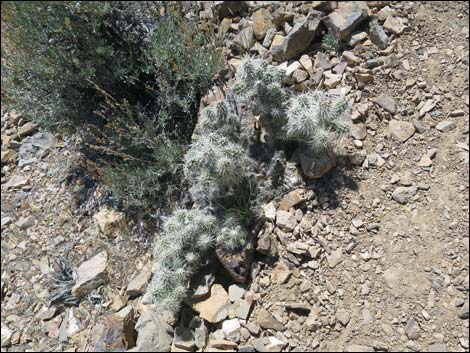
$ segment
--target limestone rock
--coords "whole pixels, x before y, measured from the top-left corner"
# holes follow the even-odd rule
[[[384,23],[384,28],[388,31],[394,34],[398,34],[398,35],[402,34],[406,27],[402,22],[402,20],[398,18],[392,17],[394,16],[389,16]]]
[[[258,313],[257,318],[257,323],[264,329],[272,329],[278,331],[283,331],[285,328],[283,324],[277,320],[274,316],[269,313],[266,309],[262,308]]]
[[[265,37],[268,30],[273,26],[271,13],[265,8],[261,8],[254,12],[253,17],[253,26],[254,34],[257,40],[262,41]]]
[[[228,295],[224,288],[219,284],[214,284],[211,288],[211,292],[208,297],[200,300],[191,300],[190,303],[192,307],[195,311],[199,313],[200,317],[207,321],[211,323],[215,323],[219,322],[223,320],[228,316],[230,303]]]
[[[128,285],[126,290],[126,294],[131,297],[134,297],[139,295],[143,293],[145,290],[152,275],[151,269],[150,266],[146,266],[134,277],[131,280]]]
[[[443,133],[449,132],[453,130],[457,127],[456,123],[452,121],[441,121],[436,125],[436,129],[441,132],[445,132]]]
[[[369,17],[369,9],[365,1],[350,1],[346,2],[339,2],[337,9],[326,17],[325,22],[326,27],[337,37],[335,38],[343,39],[350,35],[361,23]]]
[[[136,346],[138,352],[169,352],[170,350],[173,338],[173,330],[171,326],[167,324],[159,314],[151,310],[146,310],[138,320],[134,329],[138,332]]]
[[[411,201],[414,196],[416,195],[417,191],[417,187],[415,186],[410,186],[408,187],[399,187],[393,192],[392,197],[395,201],[401,204],[405,204]]]
[[[271,52],[275,60],[279,62],[291,59],[299,55],[309,47],[311,43],[318,33],[320,25],[320,18],[319,13],[310,13],[302,22],[296,23],[288,35],[282,38],[282,43],[275,35],[271,48]]]
[[[278,210],[276,216],[276,222],[277,226],[287,232],[293,231],[297,223],[294,216],[293,216],[288,212],[282,210]]]
[[[107,275],[106,271],[108,259],[108,254],[104,251],[81,264],[77,270],[77,280],[72,290],[72,295],[76,297],[80,297],[86,294],[90,291],[96,288],[101,285],[107,281]]]
[[[403,143],[413,136],[415,132],[415,128],[413,124],[408,122],[396,120],[394,120],[394,119],[390,121],[389,126],[389,132],[391,135],[393,137],[398,141]]]

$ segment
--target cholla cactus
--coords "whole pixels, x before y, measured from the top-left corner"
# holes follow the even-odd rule
[[[212,132],[217,132],[224,136],[236,139],[239,137],[241,126],[240,118],[236,112],[235,107],[227,101],[221,101],[214,107],[209,107],[203,110],[201,122],[201,129],[203,133]]]
[[[276,122],[277,119],[281,123],[285,112],[286,104],[289,98],[289,92],[282,87],[282,81],[285,75],[284,71],[274,66],[270,65],[265,61],[247,58],[242,61],[236,75],[236,82],[234,86],[234,90],[239,96],[242,102],[246,104],[248,108],[252,110],[253,114],[260,116],[260,120],[265,126]]]
[[[232,216],[228,216],[224,221],[218,230],[218,234],[216,240],[217,245],[225,249],[230,251],[238,249],[244,245],[246,241],[247,237],[247,233],[246,229],[242,226],[238,220]]]
[[[351,123],[350,116],[350,104],[346,98],[329,94],[321,91],[316,91],[303,94],[291,98],[287,115],[287,123],[285,127],[286,134],[288,139],[293,139],[305,143],[315,152],[319,153],[331,148],[339,137],[349,131]]]
[[[146,294],[147,300],[156,304],[160,309],[174,311],[178,309],[181,302],[187,293],[190,276],[202,265],[206,255],[216,242],[217,234],[217,219],[212,215],[199,209],[185,210],[181,209],[175,211],[172,216],[165,219],[163,231],[154,248],[154,258],[156,262],[156,270]]]
[[[198,140],[192,144],[185,157],[184,172],[186,178],[192,186],[192,192],[199,190],[199,194],[204,190],[212,189],[212,193],[217,194],[217,190],[236,186],[240,183],[250,174],[250,166],[254,163],[247,155],[246,151],[238,144],[232,141],[228,138],[218,133],[209,133],[208,135],[200,136]],[[198,200],[195,194],[191,195]]]
[[[145,301],[155,303],[160,310],[177,311],[181,302],[188,293],[189,284],[192,275],[205,264],[205,260],[208,256],[209,251],[217,245],[229,250],[233,250],[243,245],[246,239],[246,233],[234,218],[228,217],[224,220],[219,220],[211,214],[203,210],[197,209],[186,210],[182,209],[175,211],[172,216],[165,219],[161,236],[157,241],[154,248],[154,258],[156,262],[156,270],[147,291]]]

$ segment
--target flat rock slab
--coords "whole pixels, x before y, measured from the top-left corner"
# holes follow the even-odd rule
[[[72,295],[76,297],[80,297],[86,294],[90,291],[96,288],[101,285],[107,281],[107,275],[106,270],[108,261],[108,257],[107,252],[103,251],[80,265],[77,271],[77,281],[72,290]]]
[[[266,310],[266,309],[262,308],[258,313],[257,319],[257,323],[259,324],[261,328],[266,329],[272,329],[278,331],[282,331],[285,329],[284,325]]]
[[[389,124],[388,130],[391,136],[398,141],[402,143],[406,141],[413,136],[416,130],[413,124],[408,122],[396,120],[391,120]]]
[[[337,9],[326,17],[325,22],[326,27],[339,39],[343,39],[350,35],[361,23],[369,17],[369,9],[366,1],[350,1],[348,2],[339,2]]]
[[[198,312],[200,317],[207,321],[211,323],[217,323],[223,320],[228,317],[229,311],[230,302],[228,294],[223,287],[219,284],[214,284],[211,288],[211,292],[209,296],[201,300],[191,300],[190,304],[195,311]]]

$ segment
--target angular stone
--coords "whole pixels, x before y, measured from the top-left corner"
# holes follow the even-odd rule
[[[377,24],[371,24],[369,34],[371,42],[379,48],[379,49],[384,50],[388,47],[389,42],[389,38],[387,34],[385,32],[382,26],[381,26]]]
[[[336,315],[335,316],[337,321],[343,326],[347,326],[351,318],[349,312],[344,309],[339,309],[336,313]]]
[[[309,75],[313,75],[313,65],[311,57],[309,55],[305,54],[300,57],[299,61],[303,67],[309,74]]]
[[[29,185],[30,183],[30,179],[26,177],[19,175],[15,175],[11,176],[7,183],[3,186],[7,189],[9,188],[13,188],[15,189],[24,187]]]
[[[359,63],[360,62],[360,58],[356,56],[353,52],[349,51],[343,51],[342,56],[344,60],[346,60],[347,63],[351,65],[355,65]]]
[[[17,134],[19,138],[22,138],[31,134],[36,130],[36,126],[30,122],[29,122],[25,124],[18,129],[18,133]]]
[[[233,41],[236,46],[236,49],[241,52],[249,50],[255,43],[254,33],[252,25],[247,27],[243,28],[236,36]]]
[[[415,132],[415,128],[413,124],[408,122],[396,120],[394,119],[390,121],[388,130],[392,137],[393,137],[398,141],[403,143],[413,136]]]
[[[244,320],[248,320],[248,318],[250,314],[252,306],[252,301],[249,301],[245,299],[246,300],[241,300],[238,302],[238,306],[236,310],[236,315],[239,319]]]
[[[300,203],[305,201],[306,200],[302,196],[298,190],[293,190],[284,196],[281,201],[279,205],[279,209],[282,210],[287,211],[292,207],[294,207]]]
[[[19,220],[15,223],[17,227],[21,229],[21,230],[25,230],[35,225],[35,217],[33,216],[29,216]]]
[[[377,104],[389,113],[394,114],[396,113],[396,103],[394,99],[390,97],[385,95],[380,95],[375,101],[376,105]]]
[[[150,266],[146,266],[134,277],[131,280],[128,285],[126,290],[126,294],[131,297],[134,297],[139,295],[143,293],[145,290],[152,275],[152,272]]]
[[[314,68],[319,69],[327,70],[331,69],[333,66],[329,58],[326,54],[322,52],[318,52],[315,58]]]
[[[325,87],[328,89],[332,89],[336,87],[340,83],[342,79],[342,75],[334,74],[330,71],[325,71],[323,74],[325,78],[324,83]]]
[[[348,2],[339,2],[337,9],[326,17],[325,22],[326,27],[339,39],[343,39],[350,35],[361,23],[369,17],[369,10],[366,1],[350,1]]]
[[[425,167],[430,167],[433,163],[429,156],[427,154],[423,155],[417,165],[420,167],[427,168]]]
[[[401,204],[405,204],[411,201],[416,194],[417,192],[417,187],[415,186],[410,186],[408,187],[400,187],[396,188],[392,195],[392,198],[397,202]]]
[[[281,260],[276,266],[273,270],[272,276],[275,283],[279,284],[283,284],[287,282],[289,279],[292,273],[289,268],[285,262]]]
[[[462,307],[459,312],[458,317],[461,319],[469,319],[469,302],[467,301]]]
[[[200,317],[207,321],[211,323],[215,323],[219,322],[223,320],[228,316],[230,303],[228,295],[224,288],[219,284],[214,284],[211,288],[211,292],[208,298],[197,300],[188,300],[189,303],[196,312],[198,312]]]
[[[246,291],[246,289],[236,284],[234,284],[229,286],[229,298],[231,302],[234,302],[240,299],[245,295]]]
[[[414,340],[418,339],[420,336],[420,332],[421,330],[419,325],[414,318],[410,318],[407,322],[405,329],[405,332],[407,336],[409,339]]]
[[[283,38],[282,42],[278,45],[274,45],[274,40],[271,48],[271,52],[275,60],[279,62],[291,59],[299,55],[308,48],[313,40],[316,36],[319,30],[321,20],[320,19],[319,13],[310,13],[302,22],[296,23],[287,36]]]
[[[389,16],[383,25],[386,30],[394,34],[398,34],[398,35],[402,34],[406,27],[399,18],[395,18],[394,16]]]
[[[343,249],[339,248],[336,250],[332,251],[330,255],[326,255],[327,261],[330,268],[334,268],[339,264],[342,262],[342,250]]]
[[[354,124],[351,129],[351,131],[350,133],[353,138],[357,140],[364,140],[367,136],[367,134],[366,125],[361,123],[362,124]]]
[[[296,83],[300,83],[305,81],[307,80],[309,76],[308,72],[302,69],[298,69],[293,72],[292,77]]]
[[[235,342],[227,340],[221,339],[212,339],[214,340],[210,340],[207,348],[205,351],[209,352],[214,351],[212,348],[221,350],[222,351],[229,351],[233,350],[238,346]]]
[[[295,217],[293,216],[288,212],[282,210],[278,210],[276,214],[276,223],[278,227],[287,232],[292,232],[297,224]]]
[[[101,319],[99,323],[94,326],[91,334],[92,340],[92,351],[98,352],[111,351],[124,351],[132,348],[135,346],[134,323],[133,310],[130,306],[128,310],[124,309],[125,313],[122,311],[113,315],[107,316]]]
[[[276,216],[276,208],[274,202],[270,202],[269,204],[265,205],[262,207],[264,211],[265,218],[269,220],[274,221]]]
[[[124,219],[124,214],[115,210],[111,209],[104,208],[93,217],[101,232],[105,235],[111,235],[112,231],[119,227],[122,223]]]
[[[8,327],[2,323],[1,326],[1,347],[5,347],[10,345],[11,344],[11,340],[13,335],[13,331]]]
[[[77,280],[72,290],[72,295],[76,297],[80,297],[86,294],[90,291],[105,283],[108,279],[106,271],[108,258],[107,252],[103,251],[90,259],[81,264],[77,270]]]
[[[433,344],[428,347],[428,352],[434,352],[438,353],[443,352],[447,352],[447,345],[445,344]]]
[[[287,345],[287,342],[282,341],[275,337],[272,337],[272,336],[268,338],[268,342],[269,342],[266,346],[267,351],[270,352],[281,352],[283,348]]]
[[[262,41],[265,36],[267,32],[273,25],[272,20],[272,16],[269,10],[265,8],[261,8],[254,12],[253,17],[253,24],[254,34],[257,40]]]
[[[274,316],[269,313],[266,309],[262,308],[258,313],[257,318],[257,323],[264,329],[272,329],[278,331],[283,331],[285,328],[283,324],[277,320]]]
[[[146,310],[140,317],[136,323],[135,330],[138,332],[136,344],[138,352],[169,352],[172,344],[173,336],[173,330],[171,326],[166,323],[162,317],[158,313],[151,310]]]
[[[299,155],[302,170],[306,177],[315,179],[320,178],[331,170],[336,164],[336,160],[333,153],[324,153],[317,155],[312,155],[307,152],[300,152]]]
[[[351,36],[351,38],[349,42],[349,45],[353,47],[358,43],[365,41],[367,38],[367,33],[365,32],[362,32],[355,34]]]
[[[452,121],[441,121],[436,125],[436,129],[441,132],[445,132],[443,133],[449,132],[453,130],[457,127],[456,123]]]
[[[225,337],[229,337],[236,334],[240,332],[241,327],[238,319],[237,318],[229,320],[225,320],[222,324],[222,331],[225,335]]]
[[[9,150],[2,150],[1,153],[1,163],[4,164],[8,163],[12,163],[16,160],[17,156],[17,152],[13,151],[15,150],[7,149]]]

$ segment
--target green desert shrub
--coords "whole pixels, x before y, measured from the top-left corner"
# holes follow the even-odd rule
[[[11,10],[7,20],[8,56],[2,43],[2,85],[11,101],[11,107],[19,111],[28,119],[49,130],[68,133],[79,132],[85,136],[87,155],[107,167],[105,171],[112,191],[119,195],[125,189],[132,190],[132,182],[139,189],[139,180],[148,186],[155,185],[165,193],[165,179],[172,169],[166,167],[182,156],[183,146],[189,142],[195,125],[200,97],[209,86],[220,67],[220,56],[201,32],[195,29],[195,24],[168,10],[162,15],[160,10],[161,2],[147,1],[141,2],[119,1],[90,2],[76,1],[45,2],[16,1],[9,3]],[[154,204],[156,191],[142,192],[138,190],[134,193],[141,196],[137,203],[149,207]],[[161,145],[179,146],[178,153],[162,153]],[[121,204],[125,205],[133,202],[120,197]],[[152,196],[145,203],[145,195]]]
[[[289,107],[286,114],[287,120],[285,127],[286,135],[288,139],[295,140],[306,145],[315,153],[321,153],[331,148],[340,137],[348,132],[351,126],[350,111],[351,107],[349,102],[346,98],[329,94],[321,91],[314,91],[292,97],[289,103]]]

